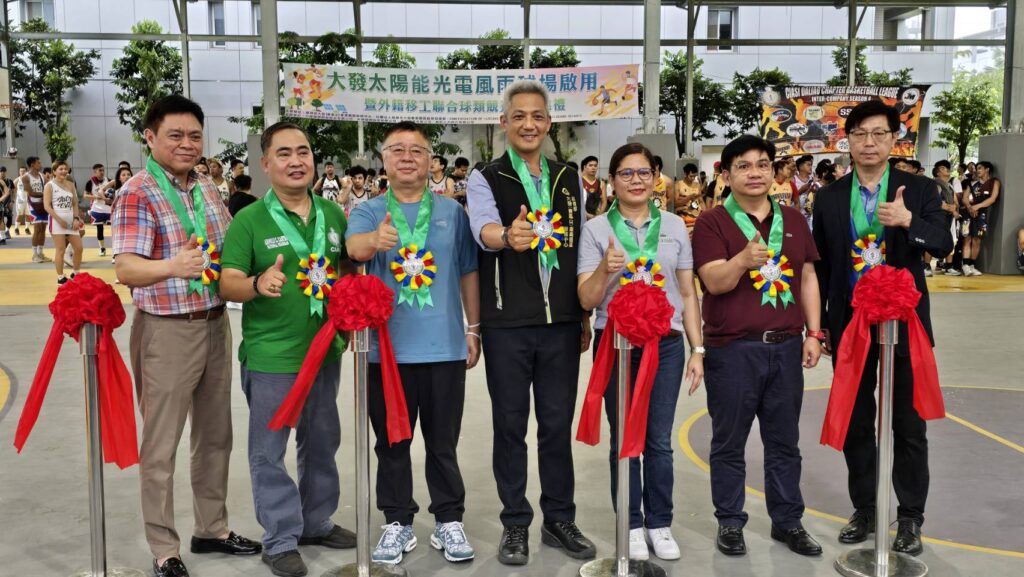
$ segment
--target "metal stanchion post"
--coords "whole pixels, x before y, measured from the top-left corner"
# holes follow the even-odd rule
[[[924,577],[928,572],[927,566],[921,561],[911,556],[891,551],[889,541],[889,524],[892,478],[892,409],[895,347],[898,341],[898,320],[889,320],[878,325],[880,350],[881,372],[879,380],[878,407],[878,443],[876,469],[877,478],[875,548],[863,548],[843,553],[835,562],[835,570],[846,577]],[[871,366],[864,370],[874,370]]]
[[[588,562],[580,568],[580,577],[665,577],[666,573],[661,567],[650,562],[629,559],[629,489],[630,479],[628,459],[616,458],[616,553],[614,558],[603,558]],[[621,452],[624,435],[630,388],[630,372],[632,344],[620,334],[615,333],[615,347],[618,355],[616,428],[617,450]]]
[[[355,364],[354,372],[355,382],[355,420],[356,532],[357,536],[356,555],[356,563],[342,566],[324,573],[322,577],[373,577],[406,576],[407,572],[403,567],[371,562],[370,547],[370,468],[369,445],[369,423],[367,393],[367,356],[369,349],[369,328],[353,332]]]
[[[88,485],[89,493],[91,556],[91,570],[75,573],[73,577],[143,577],[143,572],[132,569],[107,567],[105,543],[105,505],[104,501],[103,462],[100,421],[97,360],[97,345],[99,334],[99,327],[89,323],[82,325],[80,332],[80,348],[83,359],[86,406],[87,434],[87,460],[89,475]]]

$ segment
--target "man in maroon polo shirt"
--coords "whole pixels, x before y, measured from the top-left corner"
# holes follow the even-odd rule
[[[732,193],[723,204],[705,212],[697,221],[693,235],[694,264],[702,283],[707,402],[713,428],[710,455],[712,498],[719,527],[716,546],[726,555],[743,555],[746,551],[742,530],[749,516],[744,512],[745,446],[755,415],[758,420],[765,449],[766,503],[772,521],[771,536],[801,555],[820,555],[823,549],[800,525],[804,509],[800,486],[799,417],[804,386],[802,369],[815,367],[821,354],[820,299],[813,262],[819,258],[806,221],[797,209],[781,206],[768,195],[773,178],[774,144],[746,134],[730,142],[723,151],[721,161],[723,176]],[[801,339],[806,320],[807,339]]]

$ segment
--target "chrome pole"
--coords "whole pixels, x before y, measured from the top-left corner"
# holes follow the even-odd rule
[[[97,359],[97,345],[100,327],[88,323],[81,326],[79,339],[81,355],[83,359],[86,411],[87,435],[87,453],[91,554],[91,570],[77,573],[73,577],[142,577],[143,573],[132,569],[118,568],[108,569],[107,564],[105,542],[105,515],[102,442],[101,437]]]
[[[356,562],[326,572],[322,577],[363,577],[404,576],[408,574],[403,567],[371,562],[370,545],[370,470],[368,398],[367,389],[368,353],[370,349],[369,328],[353,332],[355,396],[355,449],[356,459],[355,466],[356,488]]]
[[[617,453],[615,474],[617,480],[615,504],[616,524],[616,549],[614,558],[601,558],[584,564],[580,570],[580,577],[666,577],[666,572],[662,568],[648,561],[629,560],[629,530],[630,510],[629,503],[630,467],[629,459],[619,458]],[[616,445],[617,451],[621,454],[624,438],[625,422],[629,404],[632,342],[617,332],[614,341],[617,352],[617,374]]]
[[[878,442],[876,466],[877,482],[875,526],[875,545],[873,549],[862,548],[845,553],[836,560],[835,567],[838,572],[846,577],[924,577],[928,572],[927,566],[921,561],[909,555],[891,552],[889,534],[892,482],[892,413],[895,349],[898,342],[898,320],[888,320],[878,325],[879,354],[881,367],[879,380],[877,434]],[[873,370],[872,366],[864,370]]]

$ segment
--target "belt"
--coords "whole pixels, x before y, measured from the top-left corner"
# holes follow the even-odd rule
[[[208,321],[217,319],[223,316],[225,309],[223,304],[213,308],[201,311],[196,311],[189,313],[162,315],[153,315],[165,319],[186,320],[190,321],[197,320],[203,320]]]
[[[784,342],[790,338],[798,336],[803,333],[796,331],[784,331],[766,331],[762,333],[749,333],[739,338],[743,340],[761,342],[767,344],[778,344]]]
[[[672,329],[662,338],[674,338],[681,337],[683,336],[682,332],[674,329]]]

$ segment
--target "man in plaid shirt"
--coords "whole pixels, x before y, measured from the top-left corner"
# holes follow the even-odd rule
[[[174,459],[186,419],[191,414],[191,479],[195,522],[191,546],[192,553],[257,554],[262,545],[230,532],[225,502],[232,437],[230,398],[232,356],[230,326],[215,284],[219,275],[219,252],[230,217],[209,177],[199,175],[192,169],[202,156],[204,115],[199,105],[177,94],[152,102],[144,118],[145,136],[152,155],[145,167],[125,184],[113,208],[115,269],[119,281],[130,287],[136,308],[131,331],[131,359],[143,421],[140,466],[142,508],[146,537],[154,557],[153,567],[156,577],[188,577],[188,572],[179,555],[180,540],[174,524],[173,489]]]

